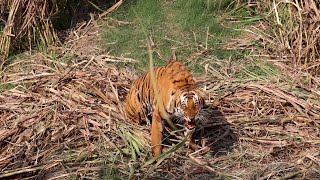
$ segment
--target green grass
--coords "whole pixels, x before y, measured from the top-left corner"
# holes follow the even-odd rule
[[[101,179],[119,180],[126,179],[129,177],[126,177],[120,173],[117,169],[110,166],[105,166],[105,168],[104,168],[100,171],[100,175]]]
[[[174,1],[146,0],[137,0],[124,3],[116,12],[111,15],[112,19],[105,23],[103,36],[104,42],[103,47],[113,55],[133,58],[138,60],[140,63],[132,64],[121,64],[132,67],[139,71],[146,71],[148,64],[148,59],[147,40],[145,34],[145,30],[154,44],[153,48],[154,52],[153,57],[156,66],[162,65],[167,61],[171,54],[171,47],[177,48],[177,57],[182,61],[195,73],[201,73],[204,65],[200,65],[205,55],[215,56],[220,59],[239,58],[243,58],[243,52],[237,51],[228,51],[222,48],[222,44],[227,43],[230,39],[240,35],[240,31],[233,30],[246,24],[240,21],[239,23],[226,21],[224,16],[234,16],[241,19],[249,17],[248,11],[243,8],[233,8],[233,5],[229,6],[231,0],[217,0],[213,1],[203,0],[178,0]],[[208,52],[202,56],[201,52]],[[122,22],[130,22],[128,23],[120,23]]]
[[[8,83],[10,84],[0,84],[0,92],[1,92],[12,89],[16,87],[15,85]]]
[[[251,64],[251,65],[244,67],[241,71],[236,74],[235,75],[236,78],[239,79],[261,80],[273,79],[277,77],[280,77],[281,73],[280,72],[277,68],[272,65],[268,63],[257,61],[256,61]]]

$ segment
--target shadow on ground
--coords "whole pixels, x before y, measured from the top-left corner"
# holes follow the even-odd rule
[[[196,131],[194,135],[194,140],[196,144],[202,147],[208,146],[210,155],[215,156],[219,156],[223,155],[232,150],[233,145],[238,141],[238,137],[233,131],[231,125],[226,120],[222,112],[220,112],[217,108],[210,106],[205,107],[200,113],[202,117],[198,122]]]
[[[233,132],[232,128],[225,118],[222,112],[220,112],[217,108],[207,105],[200,113],[200,117],[197,123],[197,128],[193,136],[193,141],[196,145],[191,147],[195,151],[200,150],[198,151],[202,153],[195,153],[202,155],[208,153],[212,156],[217,157],[225,154],[232,150],[233,145],[238,141],[237,135]],[[167,123],[165,126],[163,139],[165,144],[169,145],[170,144],[175,143],[181,141],[176,139],[174,135],[170,135]],[[183,125],[175,124],[182,129],[184,129]],[[190,153],[194,153],[191,150]]]

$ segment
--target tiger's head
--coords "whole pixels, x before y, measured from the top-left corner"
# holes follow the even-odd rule
[[[202,108],[204,105],[204,100],[203,98],[198,91],[194,90],[190,90],[192,91],[183,91],[180,95],[176,100],[175,104],[176,104],[174,111],[174,116],[173,120],[176,122],[181,123],[184,125],[186,131],[194,131],[196,126],[196,120],[199,119],[199,112]]]

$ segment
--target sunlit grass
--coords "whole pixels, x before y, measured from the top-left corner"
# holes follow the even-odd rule
[[[145,72],[147,68],[148,57],[147,43],[141,25],[146,29],[150,40],[152,42],[153,58],[156,66],[163,65],[170,56],[172,47],[177,49],[178,59],[182,61],[195,73],[201,73],[204,67],[198,64],[202,62],[204,57],[209,54],[216,56],[220,59],[239,58],[243,57],[242,52],[238,51],[232,51],[223,49],[221,45],[225,43],[230,39],[240,35],[240,31],[235,30],[231,27],[237,28],[244,23],[230,23],[226,21],[222,24],[221,19],[222,15],[228,12],[238,17],[245,17],[249,14],[242,8],[238,8],[238,10],[232,11],[233,5],[229,6],[230,1],[182,0],[172,2],[153,0],[137,0],[139,1],[128,2],[125,4],[112,15],[110,20],[105,24],[103,36],[104,42],[104,48],[110,53],[117,56],[122,56],[136,59],[140,62],[136,64],[126,64],[126,66],[131,66],[137,70]],[[207,52],[206,55],[201,55],[202,52]],[[222,25],[228,23],[228,27]]]

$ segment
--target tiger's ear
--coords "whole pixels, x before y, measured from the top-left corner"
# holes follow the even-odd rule
[[[173,47],[172,50],[172,54],[170,60],[171,61],[176,61],[177,60],[176,55],[175,49]]]

